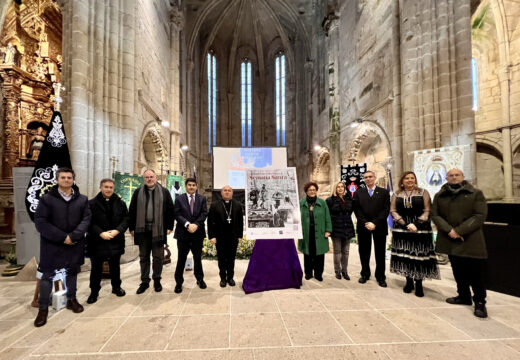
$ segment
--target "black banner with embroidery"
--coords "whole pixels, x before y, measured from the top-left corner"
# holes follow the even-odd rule
[[[56,184],[56,171],[61,167],[66,167],[71,168],[71,163],[67,140],[65,134],[61,112],[55,111],[52,116],[48,131],[28,185],[25,200],[27,211],[32,221],[34,221],[34,215],[40,198]]]
[[[364,181],[364,174],[367,169],[367,163],[351,165],[341,165],[341,178],[340,180],[344,182],[346,186],[346,189],[351,193],[352,197],[354,193],[359,187],[366,187]]]

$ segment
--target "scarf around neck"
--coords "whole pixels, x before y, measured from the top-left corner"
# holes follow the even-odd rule
[[[153,201],[153,214],[154,214],[152,226],[152,242],[157,242],[164,241],[163,224],[163,188],[158,182],[152,191],[151,188],[149,193],[150,199],[149,201]],[[146,185],[143,185],[139,190],[137,201],[137,207],[136,224],[135,233],[144,233],[145,229],[146,219],[145,220],[147,206],[146,199]]]

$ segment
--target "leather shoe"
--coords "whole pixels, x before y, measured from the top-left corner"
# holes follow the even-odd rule
[[[122,288],[118,288],[116,289],[112,289],[112,293],[119,297],[122,297],[126,295],[126,293]]]
[[[340,272],[338,271],[336,271],[335,274],[336,279],[341,279],[342,277]]]
[[[34,326],[36,327],[40,327],[46,324],[47,320],[48,313],[48,309],[43,310],[41,309],[40,309],[34,322]]]
[[[487,310],[484,303],[482,302],[476,302],[475,305],[474,315],[477,317],[482,318],[487,318],[488,314],[487,315]]]
[[[314,276],[306,274],[305,277],[306,280],[309,280]]]
[[[162,290],[163,289],[161,284],[159,280],[154,280],[154,288],[155,292],[161,292]]]
[[[237,284],[235,283],[234,279],[230,279],[227,281],[229,285],[233,287],[234,286]]]
[[[350,280],[350,278],[347,272],[343,272],[342,275],[345,280]]]
[[[367,282],[368,278],[367,278],[363,276],[361,276],[358,281],[359,283],[363,284]]]
[[[71,299],[68,299],[67,302],[67,306],[66,304],[67,309],[71,310],[75,313],[80,313],[84,311],[84,309],[82,305],[80,304],[79,303],[75,297]]]
[[[88,304],[92,304],[96,302],[98,297],[98,293],[96,292],[91,292],[91,293],[88,298],[87,301]]]
[[[457,297],[451,297],[446,299],[446,302],[450,304],[461,305],[472,305],[472,300],[470,299],[465,299],[459,296],[455,296]]]
[[[206,289],[207,287],[206,282],[205,284],[204,280],[199,280],[201,281],[197,281],[197,285],[198,285],[200,289]]]
[[[182,285],[180,284],[176,284],[175,289],[174,287],[174,292],[178,294],[182,292]]]
[[[226,281],[222,280],[220,282],[220,287],[224,288],[224,286],[225,288],[227,284]]]
[[[315,279],[321,282],[322,280],[323,282],[323,278],[324,277],[320,276],[315,275]]]
[[[145,292],[149,287],[149,284],[147,283],[141,283],[138,288],[136,292],[136,294],[141,294]]]
[[[378,280],[378,285],[381,287],[386,288],[387,286],[387,284],[385,280],[380,280],[379,282]]]

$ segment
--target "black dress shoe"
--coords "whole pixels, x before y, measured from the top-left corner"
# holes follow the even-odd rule
[[[82,305],[80,304],[79,303],[75,297],[71,299],[68,299],[67,301],[66,308],[73,311],[75,313],[80,313],[84,311],[84,309]]]
[[[457,297],[451,297],[446,299],[446,302],[450,304],[461,305],[472,305],[472,300],[470,299],[465,299],[459,296],[455,296]]]
[[[350,278],[347,272],[342,272],[342,275],[345,280],[350,280]]]
[[[180,284],[176,284],[175,289],[174,287],[174,292],[178,294],[182,292],[182,285]]]
[[[236,285],[235,281],[233,279],[229,279],[228,282],[229,285],[233,287],[234,286]]]
[[[87,301],[88,304],[92,304],[96,302],[98,298],[98,293],[96,292],[91,292],[91,293],[88,298]]]
[[[323,277],[320,275],[321,276],[315,275],[315,279],[321,282],[323,281]]]
[[[149,288],[149,284],[147,283],[141,283],[138,288],[136,292],[136,294],[142,294],[144,292]]]
[[[48,315],[48,309],[43,310],[41,309],[40,309],[34,322],[34,326],[36,327],[40,327],[46,324]]]
[[[361,276],[358,281],[359,283],[363,284],[367,282],[368,278],[367,278],[363,276]]]
[[[340,279],[342,278],[341,273],[340,271],[336,271],[335,274],[336,279]]]
[[[206,289],[207,287],[206,282],[205,284],[204,280],[199,280],[201,281],[197,281],[197,285],[198,285],[200,289]]]
[[[220,287],[224,288],[224,286],[225,288],[227,284],[226,281],[222,280],[220,282]]]
[[[487,310],[484,303],[482,302],[476,302],[475,305],[474,315],[477,317],[482,318],[486,318],[488,317]]]
[[[306,274],[305,277],[306,280],[309,280],[314,276]]]
[[[155,292],[161,292],[162,290],[163,289],[161,284],[159,280],[154,280],[154,288]]]
[[[385,280],[378,280],[378,285],[381,287],[386,288],[387,286],[387,284]]]
[[[119,297],[122,297],[126,295],[126,293],[122,288],[118,288],[116,289],[112,289],[112,293]]]

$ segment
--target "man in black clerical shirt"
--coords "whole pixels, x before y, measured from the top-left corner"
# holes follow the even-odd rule
[[[216,245],[218,258],[219,274],[221,279],[220,286],[224,287],[228,284],[235,287],[235,282],[233,278],[236,253],[238,244],[242,240],[243,234],[243,211],[241,203],[231,197],[234,195],[232,189],[228,184],[221,189],[221,199],[213,201],[210,207],[208,215],[208,236],[211,242]]]

